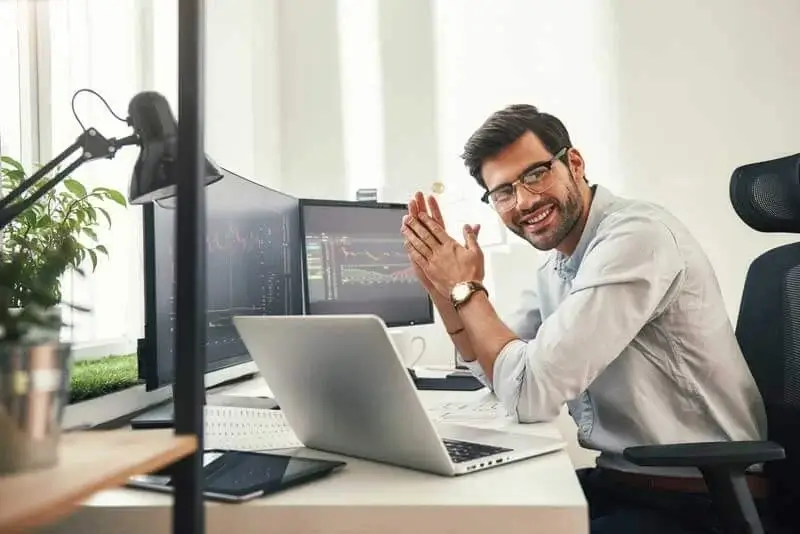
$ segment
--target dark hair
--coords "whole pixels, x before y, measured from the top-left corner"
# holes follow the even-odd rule
[[[483,188],[487,187],[481,171],[484,160],[494,156],[513,143],[525,133],[529,131],[538,137],[551,154],[555,154],[562,148],[572,146],[567,129],[557,117],[539,111],[535,106],[524,104],[514,104],[492,114],[472,135],[466,143],[462,157],[469,172]]]

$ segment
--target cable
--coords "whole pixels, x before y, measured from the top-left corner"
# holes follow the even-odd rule
[[[78,116],[75,107],[75,102],[77,95],[83,92],[87,92],[92,94],[99,98],[113,117],[122,122],[127,124],[129,122],[127,120],[122,118],[114,112],[108,103],[100,94],[95,91],[87,88],[83,88],[76,91],[73,95],[71,103],[71,107],[73,115],[83,131],[85,132],[86,128]]]

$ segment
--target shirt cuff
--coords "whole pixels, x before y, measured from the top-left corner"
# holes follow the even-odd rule
[[[505,345],[495,361],[493,370],[494,392],[505,408],[509,415],[519,417],[518,408],[522,384],[525,375],[526,363],[525,355],[528,343],[516,338]]]
[[[466,367],[472,373],[474,377],[486,387],[492,390],[493,388],[481,366],[477,360],[471,361],[464,361],[459,353],[457,357],[457,363]]]

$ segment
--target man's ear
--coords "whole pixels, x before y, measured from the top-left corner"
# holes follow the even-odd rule
[[[584,160],[578,149],[573,147],[568,150],[566,155],[568,166],[573,176],[577,179],[585,179],[585,165]]]

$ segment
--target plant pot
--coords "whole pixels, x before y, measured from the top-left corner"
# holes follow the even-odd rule
[[[52,342],[59,343],[61,332],[61,328],[50,328],[38,325],[31,325],[25,336],[23,341],[31,343],[47,343]],[[57,324],[61,324],[63,315],[61,306],[57,305],[40,312],[40,316],[51,320]],[[9,308],[9,313],[13,315],[19,314],[23,308]]]
[[[43,343],[23,342],[1,342],[0,347],[0,475],[17,473],[54,466],[58,460],[58,450],[64,408],[68,399],[70,345],[56,342]]]

